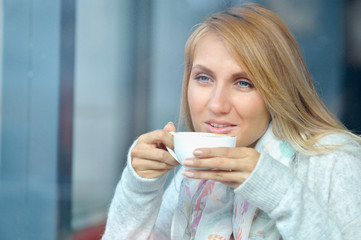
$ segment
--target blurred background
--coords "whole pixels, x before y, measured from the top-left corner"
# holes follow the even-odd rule
[[[99,239],[103,230],[109,205],[125,164],[128,147],[136,137],[145,132],[161,128],[169,121],[177,123],[184,62],[184,46],[193,26],[214,12],[239,4],[244,1],[228,0],[0,0],[0,140],[0,239],[36,239],[40,240],[63,239]],[[319,93],[330,110],[340,118],[345,125],[356,133],[361,134],[361,0],[264,0],[252,2],[261,3],[275,12],[284,20],[294,34],[310,70]]]

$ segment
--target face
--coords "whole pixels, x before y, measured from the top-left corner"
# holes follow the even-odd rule
[[[245,146],[253,147],[257,141],[265,132],[270,121],[270,117],[262,97],[246,74],[238,63],[229,53],[221,39],[214,34],[209,33],[197,43],[195,50],[192,68],[188,86],[188,102],[192,121],[195,131],[232,135],[237,137],[237,147]]]

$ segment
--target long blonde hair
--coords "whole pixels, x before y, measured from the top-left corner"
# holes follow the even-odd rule
[[[348,131],[338,119],[328,110],[319,97],[313,85],[311,77],[294,38],[287,27],[279,17],[269,10],[257,4],[250,3],[236,8],[232,8],[222,12],[214,14],[198,26],[188,39],[185,48],[185,68],[183,81],[182,100],[179,123],[182,123],[182,110],[183,108],[186,125],[190,131],[194,131],[189,110],[187,92],[194,54],[197,43],[204,35],[211,32],[217,34],[223,41],[226,47],[250,78],[258,91],[262,95],[272,119],[273,131],[276,136],[284,139],[299,151],[309,154],[316,154],[326,152],[334,148],[321,147],[316,144],[319,139],[328,134],[338,132],[344,133],[361,142],[357,136]]]

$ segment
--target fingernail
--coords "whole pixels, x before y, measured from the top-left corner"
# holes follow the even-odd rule
[[[182,173],[183,175],[190,178],[194,177],[194,173],[190,171],[186,171]]]
[[[166,124],[167,125],[173,125],[173,121],[172,123],[171,121]]]
[[[164,127],[163,130],[170,131],[174,130],[173,129],[174,124],[172,122],[168,122]]]
[[[203,153],[203,151],[199,149],[197,149],[193,152],[194,156],[201,156]]]
[[[183,162],[184,165],[189,166],[193,165],[194,163],[194,161],[189,159],[185,160]]]

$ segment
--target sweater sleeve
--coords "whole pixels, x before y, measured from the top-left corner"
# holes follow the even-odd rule
[[[268,214],[270,218],[275,219],[277,228],[284,240],[291,239],[361,239],[361,201],[360,188],[361,184],[360,177],[361,168],[360,159],[360,152],[357,153],[352,153],[339,152],[326,155],[322,159],[318,159],[310,160],[305,181],[303,181],[298,177],[288,168],[276,160],[266,153],[261,154],[259,161],[255,169],[248,179],[238,188],[234,192],[241,195],[242,197]],[[330,169],[321,169],[326,166]],[[311,166],[314,161],[315,166]],[[328,189],[324,189],[326,185]]]
[[[176,205],[178,195],[174,195],[174,186],[170,186],[167,190],[162,201],[164,184],[166,180],[166,175],[153,179],[147,179],[139,176],[132,167],[130,153],[128,153],[127,165],[124,170],[121,179],[116,188],[114,196],[109,209],[106,227],[102,240],[129,239],[165,239],[169,238],[170,228],[171,219]],[[172,199],[164,199],[169,197],[172,196]]]

